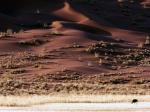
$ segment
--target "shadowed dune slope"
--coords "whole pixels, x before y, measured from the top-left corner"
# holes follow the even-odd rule
[[[133,26],[126,23],[127,21],[123,22],[122,24],[120,20],[130,20],[135,17],[123,17],[122,13],[122,9],[118,6],[117,0],[106,1],[102,0],[102,1],[97,0],[91,4],[90,5],[86,3],[78,1],[64,0],[30,0],[14,0],[10,1],[6,0],[2,0],[0,6],[0,24],[1,24],[0,28],[1,30],[9,28],[16,29],[24,28],[25,29],[42,28],[44,23],[47,23],[48,25],[52,24],[52,27],[58,28],[58,27],[79,30],[89,33],[93,33],[101,35],[106,34],[112,35],[112,38],[117,39],[134,42],[140,42],[145,40],[145,38],[144,37],[148,34],[137,31],[138,30],[143,30],[145,26]],[[138,13],[144,11],[144,10],[140,4],[141,3],[146,3],[150,1],[148,0],[147,1],[139,2],[141,1],[136,1],[133,6],[130,2],[125,4],[129,5],[129,9],[132,10],[132,13],[136,13],[135,11],[137,8]],[[148,17],[143,19],[147,22],[141,24],[145,25],[145,23],[149,24],[150,23]],[[63,22],[58,22],[60,21],[65,21]],[[114,9],[111,8],[114,7]],[[125,27],[128,26],[130,27]]]

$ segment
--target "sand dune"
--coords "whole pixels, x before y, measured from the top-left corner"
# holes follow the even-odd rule
[[[30,25],[35,25],[47,23],[52,23],[52,27],[54,25],[55,29],[57,27],[64,27],[64,25],[62,26],[62,22],[60,23],[59,21],[67,21],[74,22],[76,22],[71,24],[66,22],[63,22],[63,24],[65,24],[65,26],[75,28],[79,30],[81,29],[90,31],[91,29],[91,32],[99,29],[100,30],[104,30],[104,31],[109,33],[112,34],[113,38],[118,38],[127,41],[133,42],[137,42],[144,41],[144,38],[146,34],[134,31],[128,30],[130,31],[122,29],[110,26],[103,23],[100,22],[102,21],[95,21],[86,15],[80,12],[75,10],[71,5],[70,2],[62,1],[61,2],[57,1],[56,2],[52,1],[54,2],[50,2],[51,6],[54,6],[49,9],[54,15],[47,15],[47,17],[43,11],[47,9],[42,9],[41,10],[41,17],[39,13],[39,16],[34,15],[34,14],[36,10],[36,7],[34,11],[32,8],[33,14],[28,14],[26,16],[26,14],[18,16],[16,17],[23,22],[27,21],[26,22],[28,27],[32,26]],[[13,24],[10,22],[8,21],[16,21],[14,20],[7,20],[7,28],[8,26],[17,27],[15,23]],[[21,3],[17,1],[15,2],[21,5],[22,4],[26,5],[29,1],[25,1]],[[32,7],[40,6],[38,4],[44,4],[44,2],[38,2],[37,5],[31,4]],[[6,22],[2,22],[2,24],[5,24]],[[60,7],[56,9],[54,7]],[[21,22],[17,24],[21,25]],[[86,29],[84,25],[88,25],[86,27]],[[6,26],[6,25],[2,25],[3,27]],[[27,9],[30,9],[30,6],[28,6],[29,8]],[[135,37],[131,39],[130,37]],[[47,2],[45,2],[45,3],[49,3]],[[84,29],[81,28],[84,27]],[[44,18],[46,19],[41,19]],[[147,0],[146,2],[148,2]],[[40,7],[42,8],[42,6]],[[1,18],[3,18],[2,16]],[[5,20],[6,21],[6,17]],[[25,8],[26,10],[26,7]],[[15,12],[15,9],[14,10]],[[22,17],[24,18],[21,18]],[[78,23],[80,24],[77,24]],[[6,30],[6,27],[5,28]],[[92,27],[94,28],[91,28]]]
[[[55,14],[62,17],[63,18],[67,19],[71,21],[79,22],[84,20],[89,18],[87,18],[87,17],[80,13],[72,9],[72,8],[68,2],[64,2],[64,7],[63,8],[56,11],[53,13]]]
[[[38,90],[39,94],[46,91],[52,93],[51,84],[56,84],[56,85],[61,82],[66,86],[67,82],[75,84],[79,84],[80,81],[89,86],[84,90],[90,93],[94,87],[97,94],[102,94],[106,92],[116,94],[122,94],[127,90],[126,87],[131,87],[131,91],[128,91],[132,94],[138,93],[139,94],[149,94],[144,92],[143,85],[141,84],[148,84],[149,80],[144,78],[149,72],[149,66],[147,67],[149,55],[145,54],[145,50],[149,52],[149,47],[144,45],[147,36],[149,32],[150,19],[149,18],[149,8],[144,8],[142,4],[148,4],[149,0],[132,2],[126,1],[122,3],[117,2],[117,0],[95,0],[94,2],[90,2],[71,0],[10,0],[2,0],[0,6],[0,31],[2,32],[0,38],[0,60],[1,64],[0,69],[0,74],[5,77],[5,74],[14,74],[12,79],[21,79],[26,82],[34,82],[38,76],[42,74],[44,76],[48,74],[69,70],[84,74],[83,75],[78,83],[66,76],[62,77],[56,81],[55,78],[47,82],[50,88],[45,87],[41,89],[40,87],[33,90]],[[26,90],[26,86],[18,86],[24,89],[20,89],[10,91],[7,93],[14,94],[19,94],[25,89]],[[6,29],[11,29],[17,33],[10,34],[6,33]],[[144,48],[138,48],[138,43],[143,44]],[[110,88],[107,86],[99,88],[96,84],[103,86],[108,84]],[[4,94],[5,89],[1,89],[0,94]],[[21,74],[20,76],[14,77],[17,74]],[[119,86],[126,84],[120,89]],[[117,87],[114,83],[119,83]],[[58,89],[54,87],[54,92]],[[1,86],[8,88],[7,83],[6,86]],[[99,79],[101,75],[103,79]],[[133,78],[138,75],[140,77]],[[41,81],[37,81],[41,85]],[[150,89],[148,85],[146,89]],[[139,92],[137,88],[141,88]],[[38,91],[34,91],[36,95]],[[142,82],[135,82],[139,80]],[[31,91],[24,91],[28,93]],[[133,60],[134,64],[131,64]],[[13,58],[9,57],[13,56]]]

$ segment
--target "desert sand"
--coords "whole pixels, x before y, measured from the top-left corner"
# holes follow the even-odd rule
[[[138,104],[122,103],[108,103],[110,104],[106,103],[107,104],[103,103],[54,103],[43,105],[39,105],[28,107],[22,107],[24,108],[18,107],[6,107],[8,108],[4,107],[0,108],[3,112],[8,112],[12,111],[19,112],[40,112],[38,111],[43,112],[142,112],[140,111],[145,112],[149,112],[149,103],[142,102]]]
[[[150,10],[149,6],[150,2],[149,0],[128,0],[121,2],[114,0],[96,0],[87,2],[86,0],[32,0],[2,0],[0,6],[0,32],[1,30],[0,39],[0,95],[34,95],[69,94],[92,94],[101,95],[106,94],[129,95],[150,95],[150,50],[149,38],[148,38],[150,26]]]

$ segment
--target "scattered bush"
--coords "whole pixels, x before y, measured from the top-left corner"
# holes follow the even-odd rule
[[[101,63],[102,61],[106,60],[105,63],[107,65],[113,66],[111,68],[113,67],[118,68],[117,66],[132,66],[142,64],[143,60],[150,57],[150,50],[145,48],[140,49],[138,48],[137,49],[133,48],[127,48],[115,43],[112,43],[104,42],[103,41],[95,44],[90,45],[86,50],[89,53],[94,54],[95,57],[99,59],[100,59],[100,62],[99,61],[98,59],[98,62]],[[143,47],[143,43],[141,46],[141,43],[138,47]]]
[[[38,46],[43,44],[47,42],[48,42],[48,40],[36,39],[30,39],[32,40],[28,40],[20,41],[19,44],[22,45],[34,46]]]

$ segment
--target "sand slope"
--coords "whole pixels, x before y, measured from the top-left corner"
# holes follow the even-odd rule
[[[74,71],[90,76],[97,74],[99,75],[97,76],[94,77],[98,84],[105,83],[98,80],[100,74],[101,75],[107,78],[108,74],[112,73],[111,77],[115,77],[117,81],[123,80],[123,82],[127,83],[126,79],[132,78],[133,82],[142,77],[142,83],[149,82],[145,77],[149,76],[149,66],[126,66],[121,69],[118,62],[117,65],[111,66],[110,63],[115,63],[118,58],[113,57],[117,55],[109,55],[109,53],[113,50],[118,52],[122,54],[126,53],[130,54],[134,52],[141,56],[138,52],[143,52],[141,48],[137,48],[137,44],[145,42],[148,31],[148,26],[150,22],[148,14],[149,9],[144,9],[140,2],[136,1],[134,5],[129,2],[125,3],[125,8],[130,9],[131,16],[124,14],[124,7],[120,6],[117,1],[113,0],[109,1],[103,0],[102,1],[98,0],[93,4],[84,3],[79,1],[61,0],[38,0],[40,1],[32,0],[24,0],[20,2],[19,0],[14,0],[7,5],[8,0],[2,2],[0,10],[0,30],[3,31],[10,28],[18,32],[11,35],[7,35],[0,38],[0,55],[1,65],[0,69],[2,77],[5,74],[17,74],[22,74],[14,78],[20,79],[24,79],[28,82],[32,82],[38,76],[52,73],[56,73],[60,71],[70,70]],[[93,53],[88,53],[87,50],[90,46],[101,41],[105,41],[104,46],[100,49],[105,52],[100,53],[101,58]],[[134,94],[135,93],[144,94],[143,85],[140,85],[141,91],[137,91],[136,87],[130,83],[132,86],[130,93]],[[115,43],[119,44],[119,47],[107,49],[107,45],[111,46]],[[96,86],[91,84],[89,78],[87,82],[88,86]],[[122,93],[126,90],[124,85],[123,90],[118,92]],[[115,91],[115,89],[107,88],[108,91]],[[147,57],[141,61],[149,60],[149,57]],[[101,64],[101,59],[104,59],[104,64]],[[100,91],[96,91],[98,88],[95,88],[96,93],[101,93]],[[139,23],[138,25],[133,24],[135,21]],[[122,75],[113,76],[117,73],[116,72]],[[137,79],[134,79],[135,74],[138,76]],[[125,79],[117,79],[120,77],[125,77]],[[129,53],[129,49],[133,49],[133,51]],[[107,61],[108,55],[111,59]],[[68,85],[67,80],[64,85]],[[21,29],[21,33],[17,31]],[[56,84],[61,82],[56,81]],[[120,88],[117,85],[116,89]],[[2,90],[2,95],[5,91]],[[144,11],[144,17],[142,15]],[[89,77],[83,77],[84,79]],[[128,87],[131,85],[125,85]],[[11,93],[16,91],[10,91]],[[147,1],[142,3],[149,2]],[[113,87],[116,87],[114,84]],[[53,83],[55,84],[55,80]],[[103,93],[107,91],[103,91]]]

